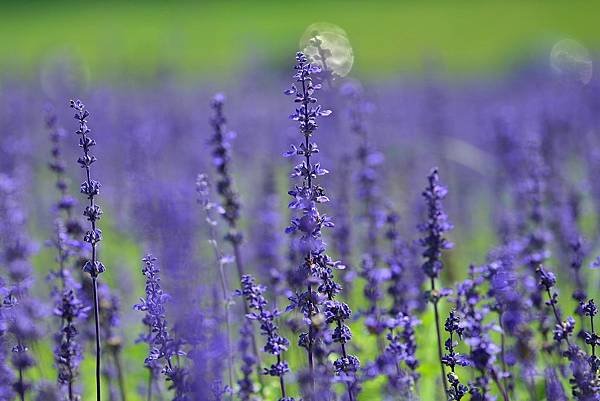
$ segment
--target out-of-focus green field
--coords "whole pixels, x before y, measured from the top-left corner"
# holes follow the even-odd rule
[[[334,1],[292,1],[119,2],[24,2],[0,5],[0,71],[34,72],[37,66],[58,52],[69,52],[84,62],[93,78],[124,74],[150,77],[166,68],[181,73],[229,72],[244,69],[244,61],[265,61],[271,65],[289,65],[289,54],[296,50],[299,38],[305,28],[313,22],[325,21],[337,24],[347,31],[355,52],[355,72],[370,75],[387,74],[421,68],[424,60],[433,59],[442,61],[450,71],[465,73],[499,68],[565,37],[572,37],[592,49],[598,47],[600,38],[597,20],[600,13],[600,2],[580,0],[564,1]]]

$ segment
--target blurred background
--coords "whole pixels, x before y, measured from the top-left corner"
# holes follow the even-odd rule
[[[599,44],[597,21],[600,5],[592,1],[427,1],[325,1],[295,2],[263,1],[143,2],[120,2],[114,1],[85,3],[64,1],[52,2],[3,2],[0,18],[0,61],[3,73],[31,76],[42,66],[61,55],[67,54],[79,63],[89,79],[150,79],[168,70],[178,77],[192,77],[198,79],[243,71],[252,62],[272,68],[287,68],[289,54],[297,50],[299,40],[308,25],[322,21],[336,24],[345,30],[354,50],[355,62],[353,73],[363,77],[384,78],[403,72],[419,73],[427,62],[435,61],[454,74],[465,74],[497,72],[547,53],[555,42],[568,37],[579,41],[591,51]]]

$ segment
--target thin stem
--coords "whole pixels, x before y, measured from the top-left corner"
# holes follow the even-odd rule
[[[237,212],[235,215],[230,217],[225,217],[230,230],[228,238],[233,250],[238,277],[240,282],[245,274],[241,255],[240,244],[241,238],[238,234],[237,225]],[[214,140],[216,147],[215,152],[220,154],[220,152],[227,153],[223,137],[225,136],[224,130],[225,118],[223,112],[223,105],[222,101],[215,98],[213,105],[215,115],[212,123],[215,131]],[[226,160],[217,170],[226,189],[219,190],[220,195],[222,196],[226,204],[231,203],[236,209],[240,206],[233,200],[236,196],[232,186],[233,181],[228,170],[228,164]],[[260,386],[260,392],[263,393],[263,385],[260,364],[260,355],[259,350],[254,332],[249,333],[251,340],[252,350],[257,362],[256,366],[257,380]],[[249,308],[246,302],[244,302],[244,310],[245,314],[249,314]]]
[[[347,382],[347,387],[348,391],[349,401],[354,401],[354,397],[352,393],[352,384],[349,382]],[[342,342],[340,342],[341,349],[343,358],[347,359],[347,354],[345,346],[345,344],[342,339]],[[341,331],[342,323],[340,319],[336,319],[337,326],[340,331]],[[331,302],[333,300],[333,296],[330,294],[328,294],[328,298]]]
[[[114,361],[117,373],[117,377],[121,399],[122,401],[126,401],[127,397],[126,396],[126,389],[123,372],[121,361],[119,355],[120,355],[119,350],[116,346],[112,351],[112,354]]]
[[[73,383],[72,381],[69,381],[68,386],[68,397],[69,401],[74,401]]]
[[[96,400],[101,401],[101,351],[100,336],[99,313],[98,291],[97,286],[97,277],[92,277],[92,282],[94,309],[95,331],[96,355],[96,367],[95,371],[96,385]]]
[[[492,377],[502,395],[504,401],[510,401],[510,399],[505,387],[502,385],[499,379],[495,370],[496,369],[491,369],[491,371]]]
[[[354,397],[352,391],[352,385],[349,381],[347,384],[348,395],[349,397],[349,401],[354,401]],[[341,346],[342,354],[344,358],[347,358],[347,354],[345,346],[345,345],[342,341]],[[342,325],[340,320],[337,320],[338,329],[339,328],[341,328],[341,324]]]
[[[19,391],[18,389],[19,396],[21,401],[25,401],[25,389],[24,384],[23,369],[21,368],[18,369],[19,375]]]
[[[311,323],[309,329],[308,336],[309,334],[308,346],[307,350],[308,358],[309,369],[311,377],[313,389],[313,391],[315,386],[313,374],[314,374],[314,366],[313,349],[312,344],[313,346],[313,328]],[[307,289],[308,289],[310,299],[312,300],[312,286],[313,285],[309,284]],[[312,315],[312,303],[310,303],[310,308],[309,315],[313,316]]]
[[[97,221],[101,212],[95,201],[95,197],[99,191],[94,186],[92,179],[90,166],[96,160],[94,156],[90,154],[90,147],[95,145],[95,142],[88,136],[89,130],[86,123],[86,119],[89,115],[84,106],[79,101],[75,102],[71,101],[71,107],[77,111],[76,118],[79,122],[79,130],[76,132],[81,135],[80,144],[83,151],[84,157],[79,161],[85,169],[85,173],[87,189],[84,193],[88,195],[89,206],[84,213],[90,222],[91,229],[89,232],[91,237],[88,241],[84,236],[84,240],[90,243],[91,247],[90,269],[89,273],[91,277],[93,285],[93,295],[95,327],[96,357],[96,401],[101,401],[101,352],[99,310],[98,291],[97,284],[98,274],[103,273],[103,268],[99,262],[97,256],[97,243],[101,240],[101,236],[97,228]],[[90,214],[86,213],[89,209]]]
[[[310,148],[309,133],[304,131],[305,147],[305,160],[307,172],[306,184],[309,190],[312,191],[312,170],[310,156],[311,155]],[[307,354],[308,352],[308,361],[313,393],[314,395],[315,389],[314,366],[312,344],[313,346],[313,334],[312,323],[309,327],[308,336],[309,336]],[[303,94],[302,111],[304,115],[304,121],[308,123],[308,105],[306,85],[305,78],[302,78],[302,86]],[[308,283],[308,289],[311,306],[312,304],[312,285]],[[312,315],[313,312],[312,307],[308,314]],[[311,259],[310,252],[307,259]]]
[[[210,224],[211,216],[210,209],[206,205],[205,210],[206,217],[209,222],[209,235],[213,249],[215,259],[219,268],[219,275],[222,294],[226,328],[227,333],[226,340],[228,367],[228,373],[229,387],[233,389],[233,363],[234,365],[231,342],[231,326],[229,308],[229,302],[228,295],[230,291],[224,269],[223,256],[216,239],[217,235],[214,224]]]
[[[594,326],[594,322],[593,315],[590,314],[590,318],[591,330],[592,335],[595,334]],[[596,351],[595,349],[596,345],[595,341],[593,342],[592,343],[592,356],[595,357],[596,355]]]
[[[552,308],[556,321],[557,325],[562,325],[560,315],[555,305],[555,303],[552,297],[549,287],[545,287],[549,298],[549,302]],[[566,335],[564,339],[570,349],[571,348],[571,344],[568,337]]]
[[[284,379],[283,375],[280,375],[279,378],[281,394],[281,398],[286,398],[286,392]],[[281,362],[281,355],[277,355],[277,360],[278,366]]]
[[[437,339],[438,355],[439,356],[441,377],[445,394],[447,400],[448,398],[448,387],[447,383],[445,370],[444,365],[442,361],[443,356],[441,332],[439,318],[438,301],[437,299],[431,301],[433,305],[434,309]],[[431,287],[432,297],[435,290],[435,281],[433,277],[431,277]]]
[[[154,378],[154,372],[152,368],[148,368],[148,373],[149,371],[148,378],[148,382],[147,397],[147,401],[151,401],[152,397],[152,390]]]
[[[71,367],[71,363],[66,364],[68,365],[69,375],[70,379],[68,383],[68,389],[69,401],[75,401],[73,386],[74,380],[74,376],[73,371]],[[67,319],[67,326],[65,327],[69,327],[72,323],[72,319]]]

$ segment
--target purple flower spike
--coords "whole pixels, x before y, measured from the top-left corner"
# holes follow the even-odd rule
[[[443,234],[453,228],[442,206],[442,201],[448,193],[447,189],[440,184],[438,170],[434,167],[428,177],[428,185],[422,194],[425,199],[427,207],[427,221],[419,226],[419,230],[424,233],[424,237],[420,239],[420,243],[425,249],[422,255],[425,259],[422,268],[426,276],[430,277],[430,289],[426,294],[427,298],[432,304],[434,309],[438,350],[438,356],[440,361],[441,377],[446,397],[450,396],[446,378],[443,357],[441,332],[440,327],[438,304],[440,299],[449,294],[447,290],[436,290],[435,281],[438,277],[443,267],[442,256],[442,251],[452,248],[453,244],[444,238]]]
[[[143,264],[142,271],[146,281],[144,298],[140,298],[140,303],[134,305],[134,309],[145,313],[143,321],[148,328],[148,334],[140,338],[149,345],[149,353],[145,360],[145,365],[152,370],[159,366],[170,384],[170,388],[175,389],[175,400],[180,401],[188,400],[189,384],[186,368],[180,365],[179,357],[185,355],[180,343],[170,335],[166,317],[166,304],[170,297],[162,289],[160,275],[160,270],[156,263],[156,258],[149,254],[142,259]]]
[[[426,235],[420,241],[422,246],[426,248],[423,254],[426,260],[422,267],[426,275],[432,279],[437,279],[443,267],[443,263],[441,258],[443,250],[451,249],[454,245],[442,236],[444,233],[450,231],[453,227],[442,207],[442,202],[448,192],[446,188],[440,184],[438,171],[435,167],[428,177],[429,185],[422,194],[426,201],[428,209],[427,221],[418,228]]]
[[[278,377],[280,382],[281,400],[295,401],[292,397],[287,397],[285,384],[284,375],[290,371],[288,364],[282,357],[283,352],[287,350],[289,346],[289,341],[280,335],[275,320],[280,314],[277,309],[267,310],[268,302],[264,297],[265,287],[255,284],[254,278],[248,274],[242,277],[242,288],[236,292],[237,294],[244,297],[251,310],[246,316],[247,319],[257,321],[260,325],[261,334],[265,337],[265,342],[264,351],[277,357],[276,363],[272,364],[269,368],[264,368],[264,374],[271,376]]]
[[[89,203],[85,208],[83,214],[90,223],[89,230],[84,234],[83,241],[89,243],[91,247],[91,256],[85,263],[82,269],[92,277],[92,287],[94,307],[95,332],[96,348],[96,401],[101,401],[101,355],[100,324],[98,290],[97,280],[99,275],[105,271],[105,266],[98,260],[98,245],[102,238],[102,231],[97,227],[97,223],[102,214],[102,210],[96,202],[96,197],[99,195],[101,184],[92,178],[91,169],[92,164],[98,160],[91,152],[92,148],[96,145],[96,141],[90,136],[91,130],[87,124],[87,120],[90,115],[85,106],[80,100],[70,100],[70,107],[75,110],[74,118],[78,121],[79,127],[75,132],[79,137],[79,145],[82,149],[83,153],[77,161],[81,168],[85,169],[85,178],[80,187],[80,192],[85,195]]]
[[[296,250],[303,255],[303,261],[297,270],[302,282],[298,288],[306,289],[289,299],[293,301],[287,310],[296,309],[301,311],[308,326],[308,332],[304,332],[299,335],[299,345],[307,350],[309,365],[309,390],[302,390],[306,394],[314,394],[317,387],[315,353],[320,352],[323,335],[321,312],[330,318],[326,324],[334,324],[332,340],[340,345],[340,355],[334,363],[334,369],[339,380],[347,384],[349,401],[354,401],[358,388],[356,384],[356,373],[360,365],[358,358],[347,353],[346,344],[351,336],[349,328],[344,324],[344,320],[351,314],[347,305],[334,299],[341,290],[341,286],[334,280],[334,270],[345,268],[340,262],[333,261],[326,253],[326,246],[322,237],[322,229],[333,226],[331,219],[318,211],[319,204],[329,201],[324,188],[317,183],[317,178],[330,172],[312,159],[319,151],[317,144],[312,141],[320,118],[331,114],[330,110],[325,110],[319,105],[315,95],[321,86],[313,83],[313,74],[319,71],[318,67],[311,65],[303,53],[297,52],[294,78],[295,82],[285,94],[294,96],[294,102],[297,106],[290,118],[298,123],[298,128],[303,140],[298,146],[292,148],[296,156],[303,160],[293,168],[291,176],[300,180],[302,184],[294,186],[288,193],[293,198],[288,207],[296,212],[285,232],[296,235]]]

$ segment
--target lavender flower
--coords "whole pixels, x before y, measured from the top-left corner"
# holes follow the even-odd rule
[[[226,119],[223,110],[225,99],[224,94],[216,94],[213,98],[211,105],[214,114],[210,121],[213,131],[213,135],[210,140],[210,145],[213,147],[212,152],[213,163],[216,169],[218,175],[218,179],[216,183],[217,192],[222,198],[222,216],[229,225],[229,231],[226,238],[233,246],[237,258],[239,251],[239,244],[242,242],[243,238],[237,227],[240,216],[240,207],[239,196],[234,188],[234,184],[230,172],[230,148],[231,146],[228,140],[235,135],[226,129]],[[244,274],[243,266],[240,260],[236,260],[236,263],[240,277]]]
[[[572,388],[572,393],[577,401],[600,401],[600,380],[596,372],[591,367],[587,360],[585,353],[576,348],[571,350],[571,369],[573,373],[573,377],[570,381]]]
[[[592,351],[592,355],[590,359],[590,363],[595,371],[600,370],[600,361],[596,353],[596,347],[600,345],[600,336],[596,333],[594,323],[594,318],[598,313],[598,309],[595,304],[593,299],[591,299],[581,305],[581,309],[584,315],[589,317],[590,325],[590,331],[583,331],[583,337],[586,344],[591,346]]]
[[[443,267],[443,263],[441,258],[443,250],[451,249],[454,245],[443,237],[444,233],[451,230],[453,227],[442,207],[442,200],[446,197],[448,190],[440,184],[438,171],[435,167],[428,177],[429,185],[422,194],[426,201],[428,209],[427,222],[418,227],[425,235],[420,241],[421,245],[426,248],[423,254],[426,260],[422,267],[423,271],[432,281],[438,277]]]
[[[556,373],[555,369],[551,368],[547,368],[545,371],[546,393],[548,400],[557,401],[567,401],[568,399],[564,391],[564,389]]]
[[[519,361],[528,388],[531,395],[535,393],[534,384],[536,369],[536,362],[537,344],[533,342],[534,337],[532,329],[528,325],[533,318],[531,312],[533,308],[528,289],[524,287],[523,281],[518,273],[516,263],[521,249],[511,242],[491,252],[486,275],[486,279],[490,282],[489,297],[493,297],[492,310],[497,310],[498,314],[499,326],[502,330],[500,354],[503,372],[505,387],[510,393],[514,388],[514,377],[509,370]],[[506,343],[507,336],[515,339],[515,345],[510,349]]]
[[[55,186],[59,194],[59,198],[55,204],[55,208],[64,215],[64,225],[66,229],[66,233],[72,238],[83,235],[84,230],[78,219],[74,218],[74,208],[77,204],[76,199],[69,195],[69,182],[66,176],[65,166],[65,162],[62,156],[61,142],[66,134],[65,130],[58,126],[56,114],[50,109],[46,117],[46,127],[49,131],[51,143],[51,159],[48,165],[49,170],[55,174]]]
[[[149,254],[142,259],[143,264],[142,271],[146,279],[145,292],[145,297],[140,299],[140,303],[134,305],[134,309],[145,313],[145,324],[151,328],[150,333],[144,340],[148,343],[150,350],[145,362],[146,366],[151,368],[156,364],[162,364],[162,372],[175,390],[176,395],[174,400],[181,401],[187,400],[187,393],[188,389],[186,369],[179,365],[179,357],[186,354],[180,349],[180,343],[171,337],[166,319],[166,303],[170,297],[163,292],[160,281],[160,270],[156,263],[156,258]],[[177,365],[173,360],[177,359]]]
[[[312,75],[319,72],[319,67],[311,64],[303,53],[297,52],[294,78],[296,82],[284,93],[294,96],[294,102],[300,106],[291,114],[290,119],[298,122],[299,130],[304,140],[298,147],[293,146],[284,156],[301,156],[304,160],[293,168],[292,176],[302,179],[302,186],[297,186],[288,192],[293,199],[288,207],[298,211],[298,215],[293,218],[290,226],[286,229],[287,233],[299,233],[297,240],[297,249],[304,255],[304,261],[299,268],[306,290],[291,299],[293,304],[287,310],[298,308],[302,312],[309,327],[308,333],[301,333],[299,345],[307,349],[310,373],[313,377],[313,389],[315,388],[313,355],[316,337],[315,317],[323,307],[327,323],[336,324],[332,337],[334,341],[340,344],[341,354],[334,364],[334,369],[341,380],[347,383],[349,400],[353,401],[355,396],[352,384],[355,380],[355,374],[360,365],[357,357],[346,353],[346,343],[351,337],[350,329],[343,322],[350,317],[350,307],[334,299],[341,290],[341,286],[334,281],[333,270],[343,266],[338,262],[334,262],[325,252],[325,244],[322,237],[322,228],[334,226],[331,219],[319,212],[318,205],[329,201],[324,189],[315,182],[318,177],[329,173],[318,162],[313,163],[312,155],[319,153],[318,145],[310,141],[318,127],[317,118],[330,115],[331,111],[322,109],[314,95],[322,86],[313,82]],[[322,295],[328,303],[322,305]]]
[[[420,289],[426,276],[424,274],[421,269],[413,268],[417,263],[415,256],[416,251],[414,245],[403,240],[399,232],[399,226],[400,216],[390,208],[387,213],[385,225],[386,223],[385,237],[390,244],[391,251],[386,260],[389,270],[389,286],[387,290],[388,294],[392,297],[392,304],[389,311],[390,316],[394,316],[400,313],[409,313],[416,309],[421,309],[423,304]]]
[[[442,201],[447,194],[447,189],[440,184],[438,171],[435,167],[428,177],[428,186],[422,194],[426,201],[427,205],[427,222],[419,226],[420,231],[426,235],[420,240],[421,245],[426,248],[423,254],[425,261],[422,267],[423,271],[430,278],[431,290],[427,293],[427,297],[434,307],[435,320],[438,345],[438,355],[440,360],[441,376],[447,398],[449,393],[446,381],[446,375],[442,359],[443,357],[438,305],[439,299],[445,295],[445,291],[437,291],[435,285],[435,280],[439,275],[443,267],[443,263],[441,258],[443,250],[449,249],[454,245],[444,238],[443,234],[453,228],[449,222],[447,216],[442,207]]]
[[[581,270],[586,253],[584,241],[580,235],[578,235],[574,238],[570,240],[569,246],[571,253],[571,257],[570,266],[572,270],[575,285],[575,289],[572,295],[573,299],[579,303],[575,310],[575,313],[582,317],[583,311],[581,307],[587,297],[587,295]]]
[[[532,303],[537,309],[541,310],[543,306],[541,294],[536,289],[534,283],[534,274],[538,266],[544,263],[550,255],[547,246],[550,236],[545,226],[545,217],[544,202],[546,194],[546,182],[547,170],[540,149],[540,145],[537,140],[533,140],[528,144],[527,151],[528,157],[527,161],[528,173],[527,179],[522,183],[528,207],[528,219],[525,229],[526,243],[523,253],[524,262],[531,273],[526,282],[530,289]],[[541,326],[542,333],[546,329],[547,325],[543,320]],[[541,313],[542,318],[547,314]]]
[[[339,183],[336,204],[337,216],[336,229],[333,233],[333,244],[341,260],[348,261],[351,259],[352,239],[352,225],[350,213],[351,209],[350,194],[350,165],[351,159],[349,155],[345,155],[339,164],[340,166]],[[347,266],[343,273],[344,286],[343,290],[345,295],[348,295],[351,291],[352,286],[356,273],[351,266]]]
[[[540,266],[539,266],[537,270],[540,286],[546,293],[548,297],[547,305],[551,306],[556,322],[554,333],[554,339],[560,347],[561,342],[565,341],[569,349],[571,348],[571,343],[569,339],[573,333],[575,326],[575,322],[573,318],[569,316],[566,320],[562,321],[560,310],[558,306],[558,293],[553,290],[556,283],[556,278],[554,274]]]
[[[239,388],[237,394],[241,401],[248,401],[252,400],[252,395],[254,392],[254,385],[251,377],[256,364],[256,359],[251,351],[250,334],[252,332],[251,321],[246,321],[242,323],[240,330],[239,351],[241,358],[241,367],[240,369],[242,374],[238,382]]]
[[[264,368],[264,375],[279,377],[281,394],[280,401],[294,401],[292,397],[287,397],[284,376],[289,370],[288,364],[282,357],[282,353],[288,349],[289,345],[289,341],[280,335],[275,320],[281,313],[276,309],[271,311],[266,308],[268,303],[264,297],[265,287],[255,284],[254,278],[248,274],[242,277],[242,289],[236,293],[245,298],[251,310],[246,316],[249,320],[255,320],[260,323],[261,334],[266,337],[266,343],[264,347],[264,351],[277,357],[277,362],[268,368]]]
[[[225,100],[225,96],[219,93],[214,96],[211,105],[214,113],[210,121],[213,131],[213,135],[210,140],[210,145],[213,147],[212,152],[213,163],[216,169],[218,177],[216,184],[217,193],[221,196],[222,201],[220,213],[227,223],[229,229],[225,239],[231,244],[233,251],[237,270],[240,282],[245,273],[240,246],[243,240],[243,236],[238,227],[240,212],[240,207],[239,196],[234,186],[234,182],[230,172],[230,144],[227,140],[235,135],[233,133],[226,130],[226,119],[223,110]],[[255,335],[251,333],[252,348],[256,358],[260,361]],[[248,305],[244,302],[244,313],[249,313]],[[260,370],[257,365],[258,371],[258,380],[261,381]]]
[[[66,388],[69,401],[77,400],[79,396],[74,387],[75,381],[79,374],[79,366],[83,357],[81,347],[77,341],[78,331],[75,325],[76,320],[85,318],[89,308],[84,305],[78,298],[73,289],[64,288],[62,295],[62,303],[55,308],[54,314],[61,318],[62,324],[61,330],[57,335],[57,346],[55,350],[55,361],[58,372],[58,383]]]
[[[416,318],[406,314],[400,313],[395,317],[391,317],[387,320],[386,325],[388,329],[387,339],[388,343],[383,353],[379,355],[375,362],[371,367],[372,372],[370,376],[384,375],[388,377],[388,392],[392,395],[398,393],[405,399],[413,399],[416,392],[416,384],[419,377],[417,370],[419,363],[416,357],[416,351],[417,347],[415,335],[415,327],[420,323]]]
[[[537,269],[540,285],[546,292],[548,296],[547,304],[551,307],[556,321],[554,332],[554,338],[560,348],[562,340],[567,344],[568,348],[564,354],[570,361],[571,368],[573,375],[570,381],[572,388],[572,393],[577,401],[595,401],[600,400],[600,379],[597,374],[598,370],[598,364],[597,357],[593,354],[590,358],[569,340],[575,328],[575,322],[573,318],[569,317],[565,320],[561,320],[561,314],[558,305],[558,294],[553,289],[556,283],[556,278],[553,273],[546,270],[541,266]],[[594,303],[592,302],[583,307],[584,313],[592,316],[597,312]]]
[[[54,384],[46,381],[41,381],[43,382],[37,384],[35,389],[36,395],[34,399],[36,401],[62,401],[61,395],[58,390]]]
[[[12,400],[14,396],[12,385],[14,379],[14,375],[8,364],[8,342],[6,336],[9,323],[8,319],[9,319],[8,313],[10,308],[15,304],[16,300],[12,296],[8,287],[0,276],[0,399]]]
[[[198,202],[201,206],[205,214],[205,220],[208,226],[209,236],[209,242],[213,250],[216,264],[218,265],[221,290],[222,304],[224,310],[227,339],[226,341],[228,365],[229,387],[233,386],[233,358],[231,342],[230,302],[230,290],[224,268],[229,258],[223,254],[217,240],[217,221],[213,218],[212,214],[214,210],[220,211],[220,207],[211,201],[211,189],[208,177],[204,174],[199,174],[196,183],[196,188],[198,196]]]
[[[460,319],[457,315],[455,310],[452,310],[449,315],[445,323],[445,330],[449,333],[449,337],[445,342],[445,348],[447,352],[442,358],[442,363],[450,368],[451,372],[446,376],[450,385],[448,392],[450,400],[460,400],[468,393],[468,387],[461,383],[455,369],[457,365],[460,366],[468,366],[468,361],[466,357],[456,352],[455,349],[458,344],[455,339],[454,335],[461,337],[463,330],[460,325]]]
[[[379,309],[379,304],[383,298],[382,283],[389,279],[389,270],[379,266],[381,257],[378,245],[378,234],[382,221],[383,214],[381,210],[380,193],[377,183],[378,167],[383,161],[383,157],[381,153],[375,151],[369,141],[368,132],[365,121],[365,117],[373,107],[363,99],[361,87],[356,83],[347,83],[341,90],[344,96],[348,98],[349,104],[348,111],[351,131],[358,137],[359,143],[356,152],[356,157],[359,165],[357,171],[356,184],[358,191],[358,198],[364,206],[363,215],[366,221],[366,235],[364,239],[365,249],[362,257],[361,276],[367,281],[363,292],[369,303],[369,307],[364,313],[366,317],[365,324],[370,332],[377,335],[381,350],[383,347],[380,335],[385,329],[385,325],[382,320],[382,313]]]
[[[484,277],[479,273],[487,273],[486,268],[477,268],[470,265],[468,278],[458,285],[456,305],[458,311],[462,314],[461,330],[460,334],[464,341],[469,347],[469,365],[477,371],[478,375],[470,385],[470,392],[475,399],[488,400],[492,398],[489,386],[491,381],[495,382],[505,401],[508,401],[508,393],[501,381],[502,376],[495,365],[496,357],[500,350],[492,340],[489,331],[493,326],[484,322],[490,310],[488,303],[483,303],[480,288],[484,281]]]
[[[50,274],[49,279],[58,278],[58,284],[54,286],[52,292],[55,299],[54,315],[60,318],[60,330],[56,334],[55,361],[58,372],[58,383],[68,395],[68,400],[73,401],[79,398],[74,385],[79,373],[79,366],[83,357],[80,344],[76,341],[79,334],[75,321],[86,319],[90,308],[80,301],[76,291],[81,288],[73,279],[71,273],[67,268],[80,245],[79,243],[73,240],[72,235],[82,235],[83,229],[77,219],[73,218],[73,211],[76,201],[68,195],[68,184],[65,174],[64,162],[62,158],[60,142],[64,136],[65,131],[57,127],[56,114],[49,113],[46,119],[46,125],[49,130],[52,144],[51,154],[52,158],[48,168],[57,175],[55,185],[60,197],[55,205],[57,216],[55,223],[55,229],[56,237],[51,243],[56,250],[56,255],[55,259],[58,265],[58,271]]]
[[[92,258],[84,265],[84,271],[90,275],[94,281],[99,275],[105,271],[105,267],[97,258],[97,245],[102,239],[102,232],[96,225],[102,214],[102,209],[94,202],[99,193],[101,185],[98,181],[93,180],[91,174],[91,166],[98,159],[91,152],[91,148],[96,145],[96,141],[88,135],[91,131],[87,124],[87,119],[90,115],[85,106],[80,100],[70,102],[70,107],[76,111],[74,118],[79,122],[79,128],[74,132],[80,136],[79,145],[83,150],[83,155],[78,158],[78,162],[81,167],[85,169],[86,180],[81,185],[81,193],[87,196],[89,204],[84,211],[84,215],[90,223],[90,229],[85,234],[84,241],[90,244],[92,248]]]
[[[348,114],[351,132],[357,136],[358,144],[356,151],[356,158],[359,165],[357,170],[356,185],[358,192],[358,199],[362,202],[364,216],[367,222],[367,233],[365,239],[366,248],[365,252],[378,260],[378,230],[381,224],[383,215],[380,206],[380,190],[377,184],[378,168],[383,163],[383,155],[375,150],[370,142],[366,122],[366,116],[372,112],[373,105],[364,100],[361,86],[356,82],[348,82],[341,89],[342,95],[346,97],[349,103]]]
[[[105,267],[98,259],[98,244],[102,239],[102,232],[97,226],[97,222],[100,218],[102,214],[102,210],[96,203],[96,197],[99,193],[101,184],[97,181],[92,179],[91,172],[91,165],[98,159],[91,152],[91,148],[96,145],[96,141],[88,135],[91,131],[87,124],[87,119],[90,115],[85,106],[79,99],[75,101],[71,100],[69,106],[75,110],[74,118],[79,122],[79,128],[74,132],[80,136],[79,145],[83,151],[83,155],[78,158],[78,162],[81,167],[85,169],[85,181],[81,184],[80,192],[86,196],[89,202],[85,209],[83,214],[90,223],[90,229],[84,234],[84,241],[90,244],[92,250],[90,259],[86,261],[83,270],[89,274],[92,280],[92,288],[94,308],[96,351],[96,400],[101,401],[101,341],[100,337],[98,287],[97,282],[98,276],[105,271]]]
[[[37,363],[30,352],[29,347],[40,339],[43,334],[37,322],[42,320],[43,308],[32,296],[30,289],[33,283],[32,268],[29,259],[33,250],[33,246],[26,232],[26,216],[20,206],[16,184],[12,179],[0,174],[0,238],[2,246],[0,250],[0,262],[4,265],[10,281],[8,292],[4,297],[5,302],[11,306],[8,316],[8,331],[13,337],[12,355],[11,360],[13,366],[18,372],[18,376],[13,384],[14,391],[24,401],[27,392],[31,389],[31,385],[26,379],[26,371]]]
[[[256,208],[257,221],[258,225],[254,235],[256,239],[256,250],[255,257],[257,264],[258,271],[266,282],[271,291],[275,306],[277,306],[278,297],[285,295],[285,272],[281,267],[283,264],[279,256],[279,251],[281,247],[281,240],[279,236],[278,228],[280,223],[278,210],[279,199],[276,192],[276,184],[273,168],[268,168],[264,175],[264,181],[262,191],[262,195],[259,199],[259,203]]]
[[[308,369],[303,369],[298,372],[298,381],[302,395],[304,400],[314,400],[318,399],[329,400],[333,400],[337,398],[337,394],[332,387],[333,381],[333,373],[329,367],[325,365],[315,365],[313,373]],[[358,385],[358,381],[355,381],[354,387]]]

